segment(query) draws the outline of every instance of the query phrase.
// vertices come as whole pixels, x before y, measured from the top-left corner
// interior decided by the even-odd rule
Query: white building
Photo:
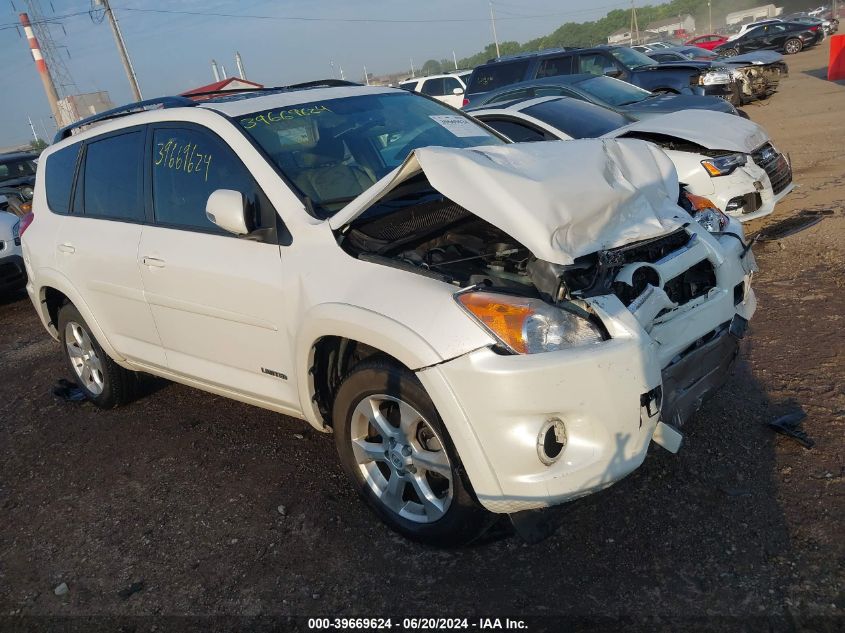
[[[62,99],[57,102],[59,114],[61,120],[57,122],[59,128],[64,127],[82,119],[107,110],[114,108],[115,106],[111,100],[107,91],[100,91],[98,92],[87,93],[76,95],[70,95]]]
[[[607,36],[608,44],[612,45],[625,44],[629,43],[634,39],[630,28],[621,28]]]
[[[752,22],[764,19],[773,18],[783,13],[783,7],[777,7],[773,4],[767,4],[727,14],[725,19],[728,26],[736,24],[740,24]]]
[[[679,16],[653,22],[646,25],[645,30],[654,33],[663,34],[667,36],[671,36],[678,31],[683,31],[688,34],[695,32],[695,19],[689,14]]]

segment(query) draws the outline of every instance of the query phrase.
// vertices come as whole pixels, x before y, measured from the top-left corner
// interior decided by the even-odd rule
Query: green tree
[[[421,68],[421,74],[425,75],[429,75],[438,74],[443,72],[442,66],[440,62],[434,59],[430,59],[425,62]]]
[[[33,140],[30,144],[31,150],[40,154],[40,153],[49,146],[43,139],[38,138],[37,140]]]

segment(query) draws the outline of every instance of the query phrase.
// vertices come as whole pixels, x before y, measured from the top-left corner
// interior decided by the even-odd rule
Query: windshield
[[[615,59],[630,69],[635,69],[648,66],[651,66],[655,64],[654,60],[642,53],[626,47],[621,47],[609,50]]]
[[[605,76],[596,76],[577,83],[578,87],[591,95],[612,106],[624,106],[640,102],[652,96],[651,92],[617,79]]]
[[[573,99],[564,98],[543,102],[525,109],[524,113],[536,118],[564,132],[571,137],[576,139],[587,138],[597,138],[630,122],[623,115],[597,105]]]
[[[412,150],[427,146],[463,148],[504,142],[470,118],[432,100],[413,94],[398,92],[347,97],[256,112],[239,118],[238,123],[266,152],[278,168],[311,202],[321,217],[329,217],[403,162]]]
[[[0,180],[8,180],[26,177],[35,175],[36,171],[36,167],[34,162],[30,160],[19,160],[0,163]]]

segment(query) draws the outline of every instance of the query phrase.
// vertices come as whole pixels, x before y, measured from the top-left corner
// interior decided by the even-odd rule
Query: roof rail
[[[132,103],[105,111],[80,120],[59,130],[54,137],[54,143],[62,140],[71,136],[73,131],[91,124],[116,118],[143,111],[152,106],[161,106],[162,108],[185,107],[195,106],[196,102],[182,96],[169,96]]]
[[[54,138],[54,143],[62,140],[71,136],[73,131],[91,124],[112,119],[118,118],[143,111],[152,106],[159,106],[164,109],[178,107],[191,107],[199,105],[203,101],[197,101],[194,97],[224,96],[231,94],[280,92],[321,87],[333,87],[356,86],[361,84],[344,80],[332,79],[324,79],[277,87],[261,88],[242,88],[194,93],[182,96],[169,96],[132,103],[102,112],[78,121],[59,130]]]

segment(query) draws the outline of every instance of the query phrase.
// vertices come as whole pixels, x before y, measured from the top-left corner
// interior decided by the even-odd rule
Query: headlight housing
[[[744,166],[747,162],[747,155],[743,153],[731,153],[701,161],[702,165],[711,177],[716,177],[728,175],[732,173],[739,167]]]
[[[517,354],[531,354],[554,351],[601,342],[603,338],[601,331],[584,316],[548,304],[541,300],[489,292],[470,291],[456,295],[457,302],[470,316],[510,351]]]
[[[707,72],[699,77],[699,84],[704,85],[724,84],[732,82],[732,77],[729,70],[718,70]]]
[[[714,233],[721,233],[728,225],[730,220],[713,202],[706,198],[692,194],[688,192],[684,192],[687,202],[689,208],[685,207],[695,220],[709,232]]]

